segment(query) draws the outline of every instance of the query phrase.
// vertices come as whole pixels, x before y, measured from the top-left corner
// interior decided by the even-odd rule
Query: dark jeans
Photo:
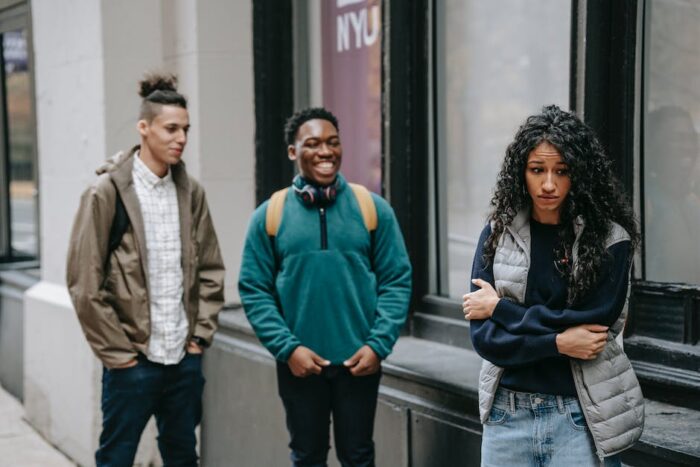
[[[164,365],[148,361],[144,356],[139,355],[137,366],[124,369],[104,369],[102,381],[102,399],[103,427],[100,439],[100,446],[96,454],[97,467],[132,467],[141,435],[150,417],[155,414],[159,434],[158,445],[165,466],[197,466],[195,427],[200,423],[202,411],[201,402],[204,383],[201,355],[186,354],[182,361],[175,365]]]
[[[332,413],[335,445],[338,459],[343,467],[374,467],[374,444],[372,440],[378,390],[381,372],[369,376],[353,377],[345,367],[335,366],[324,368],[321,375],[314,375],[304,378],[295,377],[286,363],[277,362],[278,385],[279,393],[285,408],[287,426],[291,439],[289,446],[292,450],[291,459],[294,466],[325,466],[329,447],[329,430],[330,418]]]

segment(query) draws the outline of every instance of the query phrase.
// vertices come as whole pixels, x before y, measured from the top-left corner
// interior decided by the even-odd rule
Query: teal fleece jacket
[[[342,178],[335,203],[325,207],[327,249],[322,248],[322,217],[319,207],[306,207],[290,188],[287,195],[277,236],[273,239],[266,234],[265,217],[269,200],[259,206],[253,214],[247,233],[239,278],[239,291],[246,315],[261,342],[277,360],[285,362],[298,345],[306,346],[335,365],[339,365],[354,354],[362,345],[368,344],[382,360],[390,353],[406,318],[411,292],[411,266],[397,221],[390,205],[379,196],[372,194],[377,212],[378,223],[376,231],[370,234],[365,227],[355,195]]]

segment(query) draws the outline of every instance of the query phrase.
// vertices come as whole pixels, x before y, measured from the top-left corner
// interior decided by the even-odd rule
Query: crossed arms
[[[623,241],[608,247],[608,256],[604,259],[597,285],[573,308],[553,309],[541,304],[527,306],[499,296],[493,287],[494,281],[492,266],[485,264],[480,247],[475,256],[472,274],[472,291],[464,296],[463,309],[466,319],[471,321],[471,335],[475,350],[486,360],[503,367],[515,367],[553,356],[562,355],[585,360],[595,359],[604,348],[608,337],[608,329],[618,318],[625,304],[628,284],[630,241]],[[482,232],[481,246],[486,237]]]

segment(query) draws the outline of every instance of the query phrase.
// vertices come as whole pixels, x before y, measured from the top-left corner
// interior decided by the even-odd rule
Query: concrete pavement
[[[24,419],[24,409],[20,402],[7,392],[0,386],[0,467],[75,467],[76,464],[72,462],[40,436]]]

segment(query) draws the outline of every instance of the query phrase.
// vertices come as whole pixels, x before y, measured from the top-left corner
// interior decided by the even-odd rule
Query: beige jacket
[[[120,152],[97,170],[98,179],[83,193],[71,234],[67,263],[67,286],[80,323],[88,341],[94,352],[107,368],[112,368],[135,358],[138,352],[146,354],[150,335],[150,306],[145,231],[139,203],[132,181],[133,157],[138,145],[126,153]],[[217,316],[223,304],[224,265],[203,189],[196,181],[187,175],[184,164],[180,163],[171,167],[179,204],[184,288],[183,300],[189,323],[189,337],[198,336],[210,343],[217,326]],[[117,191],[121,197],[129,218],[130,224],[119,245],[107,259],[110,228],[115,214]]]

